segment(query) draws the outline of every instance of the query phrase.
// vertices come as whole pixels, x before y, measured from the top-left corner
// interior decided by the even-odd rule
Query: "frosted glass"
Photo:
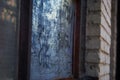
[[[72,48],[73,24],[74,20],[73,11],[74,6],[73,8],[72,0],[33,0],[32,20],[32,31],[31,44],[32,42],[31,51],[31,59],[30,76],[30,80],[53,80],[59,78],[64,78],[72,76]]]

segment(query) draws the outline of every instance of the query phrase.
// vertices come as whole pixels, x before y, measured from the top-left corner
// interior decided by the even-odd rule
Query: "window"
[[[18,53],[17,48],[18,48],[17,44],[18,40],[17,38],[18,34],[17,18],[18,16],[17,17],[18,13],[17,12],[19,11],[17,7],[18,7],[17,0],[0,0],[0,80],[16,80],[17,73],[16,69],[17,71],[17,67],[18,63],[17,64],[18,58]]]
[[[40,80],[38,79],[45,80],[61,79],[68,78],[78,78],[79,74],[79,54],[80,26],[80,0],[74,0],[76,1],[68,0],[32,0],[30,1],[21,1],[21,5],[20,26],[20,41],[19,45],[20,49],[19,50],[19,76],[19,80]]]
[[[56,0],[58,1],[52,0],[45,0],[47,1],[39,0],[33,0],[32,21],[32,33],[31,38],[32,36],[31,45],[31,63],[30,61],[31,66],[30,71],[30,79],[33,80],[40,80],[38,79],[45,80],[51,80],[64,77],[64,78],[71,77],[72,77],[72,42],[73,34],[74,12],[73,8],[74,8],[72,4],[72,0],[64,1],[66,0]]]

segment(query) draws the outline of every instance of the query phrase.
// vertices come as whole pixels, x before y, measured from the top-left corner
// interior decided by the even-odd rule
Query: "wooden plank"
[[[72,41],[74,41],[73,45],[74,43],[73,48],[73,74],[74,78],[77,78],[75,79],[79,78],[79,60],[80,46],[80,6],[81,0],[75,0],[75,20],[74,33],[74,40]]]

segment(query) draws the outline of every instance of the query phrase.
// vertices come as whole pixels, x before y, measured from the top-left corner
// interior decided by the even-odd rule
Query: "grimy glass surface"
[[[31,59],[30,76],[30,80],[52,80],[60,78],[66,78],[72,76],[72,46],[73,26],[74,14],[72,0],[33,0],[32,19],[32,30],[31,45],[32,43],[31,50]]]
[[[17,10],[17,4],[16,4],[18,0],[0,0],[0,80],[18,80],[16,79],[17,73],[16,74],[17,70],[16,72],[17,68],[16,70],[17,66],[17,55],[18,57],[17,48],[17,32],[16,28],[17,30],[16,24],[17,12],[16,14]]]

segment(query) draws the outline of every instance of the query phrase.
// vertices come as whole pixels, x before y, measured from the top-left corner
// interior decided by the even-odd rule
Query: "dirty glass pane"
[[[33,0],[32,19],[32,34],[31,41],[32,45],[31,50],[31,61],[30,76],[30,80],[53,80],[59,78],[66,78],[72,76],[72,49],[73,23],[74,17],[73,15],[74,11],[73,7],[72,0]]]
[[[17,54],[18,56],[17,51],[17,32],[16,28],[17,30],[16,24],[17,12],[18,8],[17,10],[17,4],[16,4],[18,0],[0,0],[0,80],[17,80],[16,78],[17,74],[16,72],[17,68],[16,70],[17,66]]]

